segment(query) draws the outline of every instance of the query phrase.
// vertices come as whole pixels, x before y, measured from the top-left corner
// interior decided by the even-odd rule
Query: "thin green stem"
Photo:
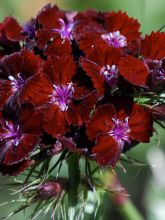
[[[80,176],[79,163],[79,159],[77,154],[71,154],[69,158],[67,160],[68,165],[69,181],[69,189],[68,193],[69,205],[71,207],[73,207],[77,205],[77,199],[78,201],[77,194],[77,190],[80,180]]]
[[[120,213],[123,218],[123,220],[144,220],[143,216],[141,214],[134,205],[130,199],[129,199],[123,204],[118,206],[118,209]]]

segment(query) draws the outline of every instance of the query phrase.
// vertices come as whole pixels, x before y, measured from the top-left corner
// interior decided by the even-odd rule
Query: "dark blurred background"
[[[130,165],[125,165],[126,170],[126,174],[121,171],[118,171],[121,181],[128,191],[139,210],[145,215],[145,219],[150,220],[165,220],[165,157],[164,153],[165,145],[165,138],[163,129],[156,127],[160,136],[161,137],[153,136],[151,144],[139,145],[128,152],[127,154],[142,161],[147,162],[147,167],[133,167]],[[116,11],[121,10],[128,13],[128,15],[138,19],[141,24],[141,32],[144,34],[159,30],[165,23],[165,0],[92,0],[58,0],[54,1],[42,0],[0,0],[0,20],[2,21],[5,16],[10,15],[14,16],[18,19],[20,23],[23,23],[36,15],[41,8],[48,3],[55,3],[64,10],[83,10],[89,8],[94,8],[98,10],[105,11],[112,10]],[[0,190],[0,203],[12,199],[9,195],[10,191],[4,191]],[[15,205],[11,205],[10,208],[6,206],[0,208],[0,217],[3,216],[12,211]],[[28,213],[21,213],[16,216],[11,218],[11,220],[17,220],[28,219]],[[100,218],[99,220],[108,219],[117,220],[120,218],[110,217]],[[7,178],[1,177],[0,184],[4,185]],[[40,220],[51,219],[48,215],[47,217],[40,218]],[[160,139],[160,143],[159,148],[157,145],[159,137]]]

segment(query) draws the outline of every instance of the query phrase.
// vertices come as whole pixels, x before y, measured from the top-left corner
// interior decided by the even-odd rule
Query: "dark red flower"
[[[128,15],[127,14],[120,11],[119,12],[115,12],[105,13],[105,29],[106,29],[108,33],[107,34],[102,36],[103,38],[104,39],[111,44],[115,44],[113,45],[117,47],[123,47],[127,45],[127,42],[136,40],[140,37],[140,33],[139,31],[140,25],[136,19],[128,17]]]
[[[39,72],[41,67],[41,62],[40,58],[34,55],[33,52],[30,52],[24,49],[18,53],[14,53],[8,56],[5,56],[0,62],[0,86],[1,84],[0,91],[0,108],[3,109],[4,105],[8,102],[12,102],[13,96],[17,96],[21,95],[22,87],[28,79]]]
[[[79,21],[84,21],[81,26],[81,22],[78,21],[78,25],[80,23],[79,27],[80,25],[79,31],[80,33],[80,27],[83,31],[83,34],[79,34],[80,36],[78,39],[78,43],[80,44],[80,48],[86,53],[89,53],[96,41],[100,44],[102,45],[106,44],[107,46],[119,49],[122,53],[135,53],[134,49],[133,49],[137,43],[140,39],[140,31],[139,33],[140,24],[135,19],[128,17],[126,13],[123,13],[120,11],[116,13],[114,12],[109,13],[105,13],[101,14],[96,12],[95,13],[98,16],[96,20],[96,15],[91,20],[89,15],[88,21],[85,17]],[[74,28],[76,28],[76,23],[73,29],[73,33],[74,32]],[[79,15],[75,16],[79,18]]]
[[[39,14],[38,13],[37,19],[38,29],[36,35],[36,37],[37,43],[39,47],[44,53],[44,54],[49,56],[52,55],[62,55],[62,52],[66,54],[67,53],[71,53],[71,42],[69,42],[73,39],[72,35],[73,19],[75,13],[63,13],[65,12],[59,10],[57,6],[53,6],[49,5],[45,6]]]
[[[114,166],[119,158],[122,151],[125,143],[129,143],[133,140],[140,142],[149,142],[149,139],[152,134],[152,118],[150,110],[137,104],[132,104],[132,107],[128,109],[127,107],[131,105],[125,101],[122,101],[125,103],[117,103],[117,105],[109,104],[101,106],[97,109],[91,118],[87,126],[87,133],[90,139],[95,141],[95,145],[92,150],[94,159],[101,165],[110,165]]]
[[[85,119],[86,121],[93,106],[95,102],[94,95],[84,89],[81,90],[82,92],[80,93],[80,88],[72,83],[72,79],[75,73],[76,65],[74,64],[72,56],[66,55],[62,57],[53,57],[49,59],[45,62],[44,69],[44,74],[40,74],[36,75],[25,84],[23,89],[22,96],[22,102],[31,102],[34,106],[43,107],[45,112],[44,117],[44,129],[47,133],[53,135],[51,136],[56,137],[60,134],[64,134],[68,130],[68,126],[72,124],[75,125],[81,125]],[[87,97],[88,101],[85,101]]]
[[[56,56],[61,56],[64,54],[71,54],[72,50],[72,48],[69,40],[67,39],[64,41],[59,34],[53,32],[53,31],[46,29],[40,29],[42,30],[38,30],[36,34],[36,41],[38,46],[41,51],[43,51],[44,55],[49,56],[53,56],[58,55]]]
[[[26,161],[29,157],[31,152],[38,146],[40,139],[39,135],[31,133],[31,131],[30,130],[25,132],[23,132],[22,128],[17,122],[7,121],[1,117],[0,124],[0,166],[3,167],[8,166],[15,165],[21,168],[24,163],[24,165],[26,164],[22,161]],[[18,165],[20,164],[21,166]]]
[[[117,85],[118,77],[118,63],[120,59],[120,55],[119,51],[113,48],[110,48],[105,45],[104,47],[98,43],[98,44],[93,45],[92,52],[87,54],[88,59],[82,57],[80,62],[81,62],[82,67],[86,72],[87,75],[90,76],[96,89],[99,96],[103,96],[105,89],[105,84],[109,85],[111,89],[115,87]]]

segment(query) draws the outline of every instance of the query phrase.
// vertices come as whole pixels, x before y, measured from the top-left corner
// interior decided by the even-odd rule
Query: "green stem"
[[[77,205],[77,199],[78,201],[77,194],[78,193],[77,190],[79,185],[80,179],[79,161],[78,155],[76,154],[71,154],[69,158],[67,160],[68,165],[69,181],[69,189],[68,194],[69,206],[72,207],[73,207]]]
[[[104,186],[107,188],[116,190],[119,188],[123,189],[122,190],[116,194],[109,194],[110,198],[115,206],[122,217],[122,220],[144,220],[143,216],[141,214],[135,206],[131,200],[127,195],[127,191],[124,189],[117,176],[111,171],[113,170],[107,170],[104,175],[103,178]]]
[[[128,199],[124,204],[118,206],[118,209],[120,213],[123,218],[123,220],[144,220],[144,219],[140,213],[136,208],[132,202],[132,201]]]

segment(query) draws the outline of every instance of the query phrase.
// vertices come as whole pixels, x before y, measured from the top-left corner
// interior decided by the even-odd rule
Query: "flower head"
[[[88,124],[87,129],[87,133],[90,139],[95,140],[95,145],[92,151],[94,153],[93,157],[96,159],[99,164],[104,165],[110,165],[114,166],[119,158],[120,154],[123,149],[126,142],[131,144],[132,140],[143,142],[149,142],[149,138],[152,133],[152,123],[151,112],[143,107],[139,105],[128,102],[129,103],[125,103],[115,102],[115,107],[113,104],[109,105],[105,105],[98,108],[91,118]],[[130,109],[127,109],[129,105]]]

